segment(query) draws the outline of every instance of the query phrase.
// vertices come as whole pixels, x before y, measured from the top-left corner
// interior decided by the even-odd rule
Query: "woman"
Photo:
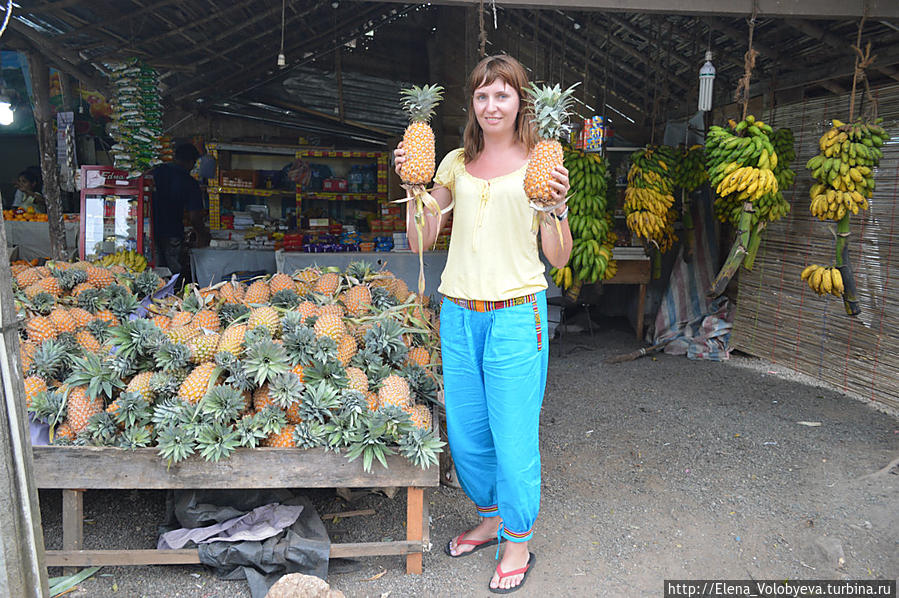
[[[45,202],[41,193],[42,187],[40,170],[35,167],[30,167],[19,173],[15,184],[16,190],[12,207],[20,207],[24,209],[31,207],[37,212],[42,213],[46,212]]]
[[[431,194],[443,210],[453,205],[454,219],[447,260],[439,291],[444,297],[441,312],[441,338],[448,436],[460,484],[477,507],[480,523],[449,541],[445,550],[451,557],[461,557],[507,538],[502,558],[488,586],[493,593],[508,593],[520,587],[536,558],[527,550],[539,508],[540,489],[539,416],[545,385],[548,354],[544,266],[539,257],[533,212],[522,187],[529,155],[536,141],[524,89],[528,84],[525,70],[515,59],[503,55],[484,58],[470,73],[467,90],[470,96],[463,148],[450,152],[439,165]],[[559,167],[553,172],[552,191],[560,206],[553,213],[561,222],[562,244],[554,224],[540,226],[539,235],[545,257],[557,268],[568,262],[572,242],[564,200],[569,188],[567,169]],[[407,204],[407,232],[412,248],[432,246],[440,228],[439,218],[428,211],[421,239],[416,232],[413,202]],[[395,152],[397,171],[406,157],[401,144]]]

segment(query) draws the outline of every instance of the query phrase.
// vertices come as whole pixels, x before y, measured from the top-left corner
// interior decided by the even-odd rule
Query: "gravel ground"
[[[539,560],[520,596],[661,596],[663,579],[897,578],[899,571],[899,481],[896,470],[866,480],[860,477],[883,467],[899,454],[899,419],[782,367],[742,355],[723,363],[693,362],[683,357],[660,355],[615,365],[602,364],[603,358],[639,348],[631,332],[609,322],[593,337],[578,334],[554,343],[541,425],[543,468],[542,511],[531,548]],[[443,554],[442,544],[473,522],[472,508],[460,490],[442,487],[429,492],[433,549],[424,556],[424,576],[405,576],[400,556],[332,563],[329,582],[351,597],[488,596],[486,585],[496,562],[490,549],[454,562]],[[246,583],[220,581],[202,567],[106,567],[69,596],[249,598]],[[156,527],[164,515],[165,493],[150,491],[87,492],[85,503],[85,548],[145,548],[155,546]],[[378,493],[361,493],[348,503],[330,491],[314,491],[311,496],[320,513],[372,507],[377,515],[344,519],[327,525],[335,542],[370,541],[404,538],[405,499],[402,493],[392,499]],[[40,497],[47,548],[61,547],[60,492],[42,491]],[[827,542],[840,546],[845,563],[818,547]],[[796,422],[820,422],[812,428]]]

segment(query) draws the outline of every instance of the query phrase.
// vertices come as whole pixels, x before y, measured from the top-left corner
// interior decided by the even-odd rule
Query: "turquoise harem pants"
[[[540,501],[541,469],[538,441],[539,416],[545,389],[548,360],[548,340],[546,332],[546,291],[535,294],[527,303],[483,311],[485,302],[469,302],[471,309],[444,298],[440,315],[440,327],[448,438],[460,484],[482,517],[500,516],[502,520],[500,535],[514,542],[523,542],[531,539]]]

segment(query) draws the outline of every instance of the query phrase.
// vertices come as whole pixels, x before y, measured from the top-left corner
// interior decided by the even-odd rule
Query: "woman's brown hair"
[[[473,105],[473,96],[476,89],[500,79],[514,89],[518,94],[520,105],[515,128],[520,142],[524,143],[530,153],[536,142],[536,134],[532,119],[531,103],[524,90],[529,84],[525,68],[515,59],[505,54],[485,57],[476,65],[469,76],[466,88],[466,92],[469,99],[467,121],[463,135],[464,159],[466,163],[470,162],[482,151],[484,142],[483,132],[477,121]]]

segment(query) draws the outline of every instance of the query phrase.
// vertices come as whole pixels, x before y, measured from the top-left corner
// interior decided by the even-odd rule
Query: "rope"
[[[652,122],[650,145],[654,145],[656,126],[656,121],[658,113],[658,98],[659,76],[659,61],[655,60],[653,66],[653,72],[654,76],[653,81],[653,98],[650,118]],[[658,48],[661,36],[661,24],[656,31],[655,42],[655,47]]]
[[[486,49],[487,35],[484,23],[484,0],[479,0],[478,14],[479,18],[479,58],[484,58],[486,55]]]
[[[877,104],[876,99],[872,96],[868,80],[865,71],[874,62],[876,55],[871,56],[871,41],[868,42],[864,52],[861,49],[861,44],[862,32],[867,18],[868,10],[868,4],[866,1],[863,15],[859,23],[856,43],[851,46],[856,55],[850,103],[849,120],[853,121],[855,113],[856,92],[857,88],[857,81],[861,79],[865,87],[865,96],[869,101],[869,110],[872,118],[876,118],[877,112]]]
[[[744,74],[738,82],[735,94],[735,102],[742,105],[742,119],[745,120],[748,109],[751,72],[755,66],[758,53],[753,47],[754,31],[758,14],[758,4],[757,0],[753,0],[753,8],[752,15],[749,21],[749,46],[744,58]]]

